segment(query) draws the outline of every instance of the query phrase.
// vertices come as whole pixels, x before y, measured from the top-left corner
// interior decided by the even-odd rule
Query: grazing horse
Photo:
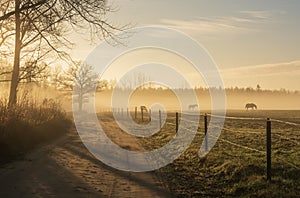
[[[198,106],[197,104],[191,104],[193,105],[189,105],[188,108],[190,110],[195,110],[199,107]]]
[[[257,105],[253,103],[248,103],[245,105],[245,109],[249,110],[247,109],[252,108],[252,110],[257,109]]]

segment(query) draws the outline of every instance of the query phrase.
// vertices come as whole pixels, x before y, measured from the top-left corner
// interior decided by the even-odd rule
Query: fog
[[[240,110],[245,109],[245,105],[248,103],[255,103],[259,109],[266,110],[300,110],[300,93],[287,93],[280,91],[262,91],[244,92],[236,93],[232,91],[226,91],[226,109],[231,110],[229,109]],[[126,94],[122,95],[118,95],[115,104],[124,104],[121,102],[128,101],[130,110],[137,106],[146,105],[148,108],[155,104],[159,104],[167,110],[171,111],[180,109],[187,110],[189,105],[194,104],[193,98],[188,90],[182,90],[177,92],[180,92],[180,97],[176,96],[175,92],[171,90],[138,90],[133,92],[129,98]],[[104,109],[111,107],[112,91],[104,91],[96,94],[96,108],[98,112]],[[211,96],[209,91],[201,91],[197,90],[195,91],[197,98],[197,100],[200,110],[211,110]],[[112,107],[118,108],[122,108],[122,106],[114,105]],[[183,99],[180,99],[180,98],[183,94]],[[186,102],[181,102],[183,100]]]
[[[166,89],[161,89],[138,89],[134,91],[129,90],[125,91],[119,90],[106,90],[95,93],[95,108],[97,112],[111,109],[112,108],[127,108],[127,103],[130,110],[132,110],[137,106],[145,105],[149,108],[154,105],[159,105],[169,111],[180,110],[187,110],[189,105],[198,103],[200,110],[211,110],[211,95],[207,89],[197,89],[195,93],[197,97],[195,101],[191,94],[193,90],[181,89],[176,90]],[[289,92],[284,90],[278,91],[269,91],[271,90],[259,91],[255,90],[249,91],[236,91],[232,90],[226,90],[226,110],[235,109],[233,110],[245,109],[245,104],[250,103],[255,103],[258,107],[258,109],[265,110],[300,110],[300,92]],[[51,98],[61,103],[63,109],[68,112],[72,111],[72,91],[63,91],[48,87],[41,87],[34,85],[22,85],[19,87],[18,98],[19,100],[23,100],[26,98],[40,103],[45,98]],[[9,87],[2,85],[0,91],[2,101],[7,100]]]

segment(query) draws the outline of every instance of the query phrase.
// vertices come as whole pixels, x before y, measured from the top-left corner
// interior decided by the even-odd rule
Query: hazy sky
[[[285,88],[295,90],[300,90],[300,9],[300,0],[222,0],[190,0],[186,1],[178,0],[115,0],[111,2],[120,9],[109,17],[114,24],[125,24],[130,23],[134,26],[157,25],[161,25],[180,30],[191,36],[203,45],[210,53],[221,71],[225,86],[238,86],[242,87],[249,86],[255,87],[258,83],[263,88],[269,88],[274,89]],[[96,45],[90,45],[85,41],[80,39],[78,35],[72,35],[79,45],[72,52],[77,58],[84,59],[87,55]]]

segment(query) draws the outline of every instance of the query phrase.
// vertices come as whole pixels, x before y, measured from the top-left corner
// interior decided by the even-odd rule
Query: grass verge
[[[71,123],[66,114],[58,103],[51,99],[44,99],[42,103],[39,103],[33,100],[23,99],[18,101],[14,108],[8,109],[7,101],[0,101],[0,153],[1,159],[0,163],[3,163],[13,159],[21,154],[25,153],[34,148],[41,143],[49,141],[54,139],[67,132],[71,124]]]

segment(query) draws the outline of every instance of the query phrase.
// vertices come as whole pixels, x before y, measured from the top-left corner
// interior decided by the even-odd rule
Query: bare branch
[[[114,10],[107,4],[107,0],[13,0],[4,0],[0,2],[0,37],[1,55],[10,53],[14,48],[14,62],[12,74],[10,98],[10,105],[16,96],[18,83],[27,79],[35,78],[39,78],[46,68],[39,63],[44,59],[49,58],[53,59],[57,57],[62,60],[69,63],[73,61],[66,51],[74,44],[66,38],[71,29],[78,32],[84,32],[89,31],[91,40],[95,37],[106,40],[111,37],[112,42],[119,43],[120,39],[115,33],[125,30],[126,26],[115,26],[110,23],[107,18],[107,14]],[[12,49],[13,43],[15,43],[15,47]],[[49,56],[53,53],[56,56]]]
[[[33,8],[37,8],[41,5],[47,2],[47,0],[41,0],[36,3],[34,4],[25,4],[21,7],[19,11],[21,12],[25,10],[27,10]],[[0,17],[0,21],[6,20],[12,16],[15,15],[16,11],[14,9],[13,11],[6,13],[5,13],[1,16]],[[6,4],[4,3],[3,3],[4,5]],[[9,2],[8,0],[7,2]]]

